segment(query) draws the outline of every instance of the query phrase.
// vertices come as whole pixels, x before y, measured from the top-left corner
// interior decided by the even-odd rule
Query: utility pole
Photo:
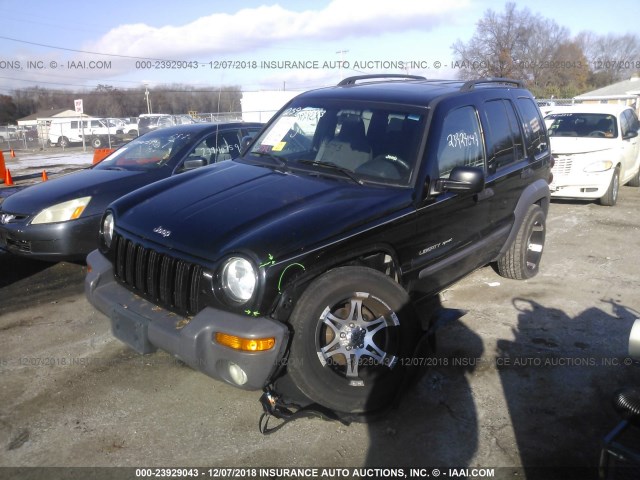
[[[151,112],[151,110],[149,96],[150,93],[148,89],[148,85],[149,84],[145,83],[145,95],[147,107],[147,113],[150,114]]]
[[[340,63],[339,67],[340,77],[340,82],[343,78],[342,70],[343,60],[343,55],[349,52],[349,50],[340,50],[336,52],[336,54],[340,54]]]

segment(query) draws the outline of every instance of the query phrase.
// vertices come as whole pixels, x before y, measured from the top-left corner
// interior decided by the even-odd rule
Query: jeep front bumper
[[[144,354],[160,349],[172,354],[193,368],[217,379],[247,390],[262,389],[268,382],[285,353],[288,339],[288,329],[284,324],[265,317],[252,317],[207,307],[193,317],[185,318],[156,306],[120,285],[114,278],[112,265],[97,249],[87,256],[88,273],[85,282],[85,293],[92,305],[110,318],[114,335],[139,353]],[[215,342],[216,332],[248,339],[273,338],[276,343],[268,350],[257,352],[236,350]]]

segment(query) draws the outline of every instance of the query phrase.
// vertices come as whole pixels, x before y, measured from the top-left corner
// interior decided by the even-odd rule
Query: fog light
[[[232,381],[238,385],[243,385],[248,381],[247,376],[243,369],[238,365],[232,362],[229,362],[228,367],[229,375]]]
[[[275,338],[271,337],[266,338],[248,339],[224,333],[216,332],[214,337],[215,341],[220,344],[226,346],[235,350],[239,350],[251,352],[264,351],[272,349],[275,345]]]

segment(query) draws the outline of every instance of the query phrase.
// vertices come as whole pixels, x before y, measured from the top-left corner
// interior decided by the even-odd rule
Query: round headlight
[[[105,215],[102,222],[102,226],[101,230],[103,239],[107,247],[110,249],[113,238],[114,224],[114,220],[113,216],[110,212]]]
[[[225,292],[229,298],[236,302],[241,303],[247,302],[253,295],[257,282],[257,275],[252,263],[242,257],[232,257],[226,262],[222,271],[222,285]]]

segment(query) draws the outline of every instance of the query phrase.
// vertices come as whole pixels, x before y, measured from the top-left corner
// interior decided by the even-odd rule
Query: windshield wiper
[[[341,173],[356,183],[364,186],[364,182],[356,176],[353,171],[349,169],[336,164],[332,162],[327,162],[312,160],[306,160],[298,160],[298,163],[321,167],[337,171]]]
[[[283,173],[287,173],[291,171],[287,168],[287,163],[279,157],[270,153],[262,152],[250,152],[251,155],[257,156],[263,159],[268,159],[272,161],[272,166],[276,167],[276,171],[277,170]]]

